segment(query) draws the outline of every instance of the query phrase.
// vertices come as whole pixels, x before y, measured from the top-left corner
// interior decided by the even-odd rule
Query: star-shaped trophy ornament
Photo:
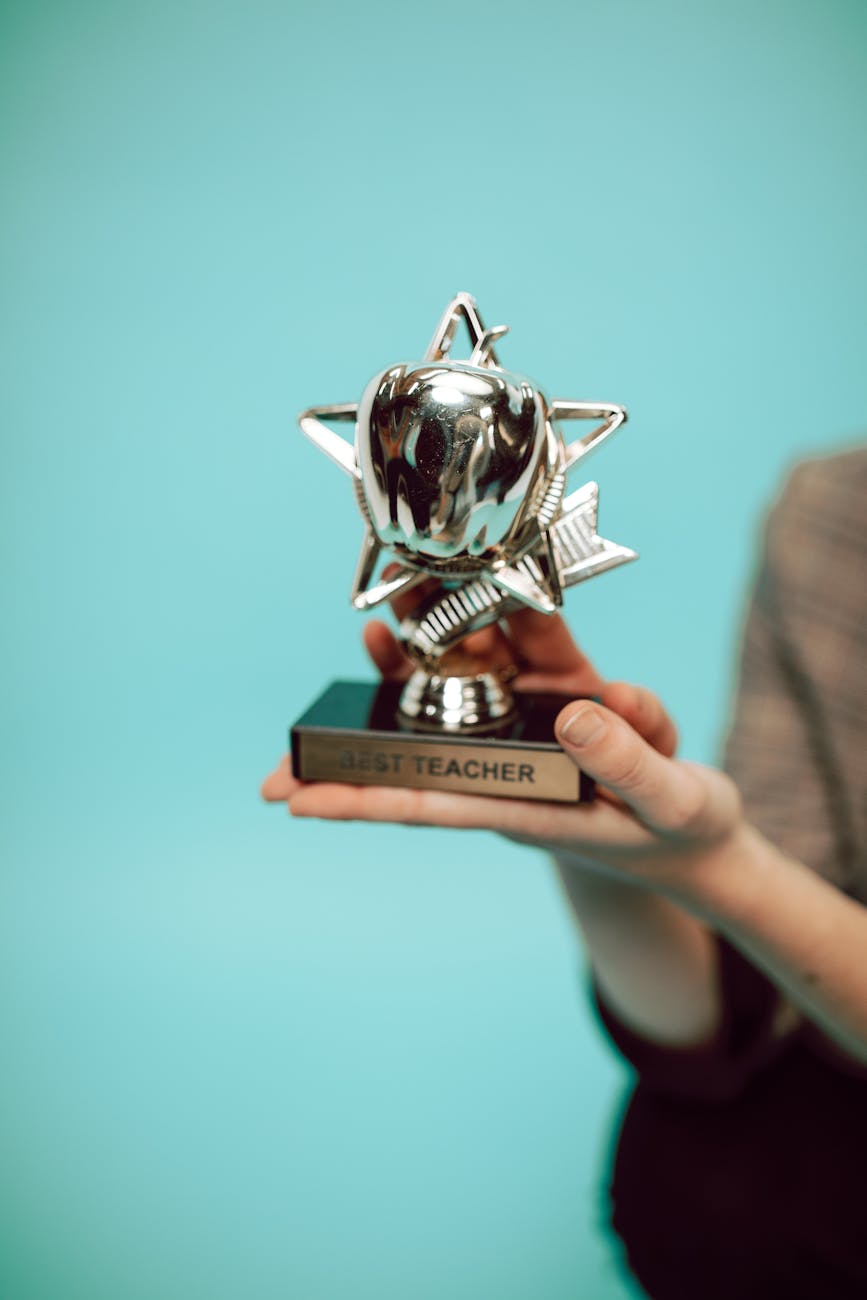
[[[550,615],[563,603],[564,589],[637,557],[634,551],[597,534],[598,485],[589,481],[567,494],[567,479],[579,461],[626,421],[625,408],[612,403],[549,399],[528,379],[501,366],[496,349],[508,326],[485,329],[474,298],[461,292],[448,305],[421,360],[394,364],[373,377],[359,401],[307,408],[298,419],[303,433],[351,479],[363,524],[361,549],[351,590],[352,605],[363,612],[392,599],[404,610],[398,637],[415,669],[405,684],[335,682],[292,728],[293,769],[301,779],[387,784],[570,801],[591,796],[591,789],[553,739],[553,720],[567,699],[551,693],[513,691],[509,685],[517,670],[479,660],[465,643],[467,637],[525,606]],[[456,361],[451,352],[462,320],[469,336],[468,356]],[[590,429],[567,443],[561,426],[578,420]],[[353,442],[338,430],[354,425]]]

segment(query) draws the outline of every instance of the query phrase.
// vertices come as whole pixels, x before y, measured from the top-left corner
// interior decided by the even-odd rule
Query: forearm
[[[743,826],[724,847],[704,856],[674,886],[668,880],[660,892],[577,866],[567,853],[555,858],[560,878],[584,940],[599,989],[607,1004],[626,1026],[654,1043],[681,1047],[698,1045],[713,1036],[722,1015],[714,933],[724,937],[771,980],[785,997],[849,1055],[867,1065],[867,910],[802,864],[785,856],[751,827]]]
[[[598,988],[609,1008],[629,1029],[656,1044],[675,1047],[697,1046],[711,1038],[719,1024],[722,1011],[717,966],[717,946],[707,926],[662,895],[630,882],[588,870],[565,853],[555,855],[555,865],[572,912],[582,934]]]
[[[675,894],[679,901],[724,936],[771,979],[796,1007],[854,1058],[867,1065],[867,909],[802,864],[785,856],[751,827],[744,826],[728,850],[692,879],[687,877]]]

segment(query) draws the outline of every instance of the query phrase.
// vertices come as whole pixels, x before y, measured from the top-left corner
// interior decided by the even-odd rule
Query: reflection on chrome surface
[[[540,484],[554,469],[543,400],[528,381],[510,373],[463,364],[443,362],[392,367],[374,378],[362,397],[357,418],[356,453],[373,528],[383,544],[401,544],[418,555],[431,558],[493,555],[495,547],[516,536]]]

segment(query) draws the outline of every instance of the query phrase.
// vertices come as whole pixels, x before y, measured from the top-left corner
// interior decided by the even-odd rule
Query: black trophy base
[[[591,801],[595,785],[564,753],[554,738],[553,726],[559,711],[575,697],[552,693],[516,692],[517,715],[496,732],[479,735],[415,731],[398,714],[401,683],[373,683],[334,682],[292,726],[290,736],[293,775],[302,780],[424,788],[501,797],[571,803]]]

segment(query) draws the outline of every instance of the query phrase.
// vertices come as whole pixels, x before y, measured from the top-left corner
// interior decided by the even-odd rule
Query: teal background
[[[604,672],[653,684],[681,722],[687,755],[711,760],[724,724],[738,618],[763,508],[795,457],[855,440],[867,410],[864,328],[867,297],[867,9],[860,3],[581,3],[396,5],[7,3],[0,10],[2,437],[2,865],[0,899],[0,1292],[11,1300],[237,1300],[625,1298],[632,1294],[605,1228],[602,1182],[625,1075],[588,1011],[578,950],[545,861],[494,836],[293,823],[257,801],[258,780],[280,755],[285,725],[334,675],[368,675],[347,593],[360,531],[347,481],[295,431],[294,413],[311,402],[355,399],[375,369],[421,352],[449,295],[469,288],[489,323],[510,322],[503,362],[536,377],[550,397],[609,398],[630,406],[630,425],[593,458],[604,532],[639,549],[641,562],[570,594],[567,615]]]

